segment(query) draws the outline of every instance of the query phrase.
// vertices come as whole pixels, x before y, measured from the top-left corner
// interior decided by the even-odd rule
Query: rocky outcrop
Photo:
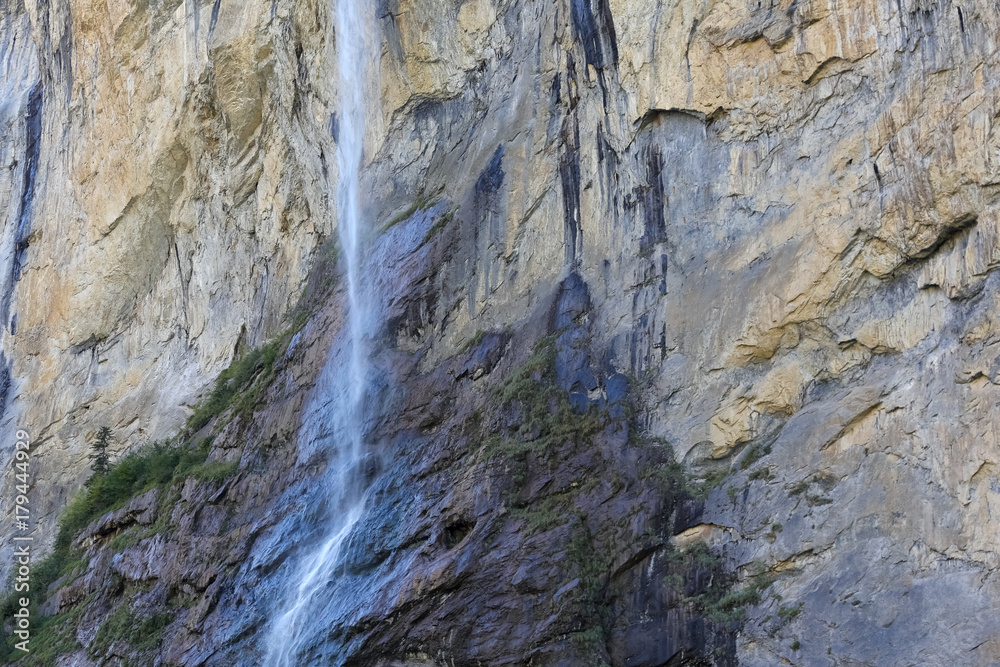
[[[371,9],[381,31],[378,104],[372,105],[364,172],[372,285],[384,303],[375,365],[381,375],[370,423],[372,504],[357,529],[339,604],[329,609],[331,632],[313,650],[351,663],[526,662],[525,645],[540,661],[579,660],[582,652],[613,664],[658,665],[706,649],[748,664],[995,663],[997,579],[997,268],[996,6],[858,1],[780,5],[681,2],[391,0]],[[278,330],[322,238],[331,235],[337,87],[330,9],[324,3],[97,5],[8,2],[3,18],[3,141],[5,357],[13,379],[6,422],[34,432],[39,537],[51,536],[54,512],[84,477],[87,431],[111,423],[126,444],[175,432],[222,366]],[[239,547],[225,540],[214,555],[241,554],[208,599],[163,654],[176,664],[252,664],[269,616],[322,518],[322,491],[308,486],[325,461],[294,444],[295,416],[267,494],[227,491],[236,522],[256,527]],[[593,409],[601,429],[567,436],[543,457],[531,448],[544,434],[524,405],[496,399],[540,335],[552,335],[553,382],[577,417]],[[773,577],[737,628],[709,621],[707,571],[747,589],[759,571]],[[662,440],[708,494],[703,504],[651,482],[668,462]],[[302,335],[317,349],[338,348],[336,298]],[[683,595],[670,587],[669,554],[704,543],[721,563],[681,563]],[[265,430],[220,442],[246,469],[272,441]],[[89,647],[106,607],[76,636]],[[484,456],[489,435],[511,437],[496,446],[505,456]],[[574,561],[566,555],[573,544],[601,556]],[[185,544],[175,528],[154,544]],[[548,508],[564,523],[529,519]],[[306,383],[285,388],[303,402]]]
[[[131,500],[125,507],[105,514],[86,528],[78,537],[78,545],[83,546],[113,535],[136,525],[149,525],[154,524],[159,514],[160,492],[159,488],[153,488]]]

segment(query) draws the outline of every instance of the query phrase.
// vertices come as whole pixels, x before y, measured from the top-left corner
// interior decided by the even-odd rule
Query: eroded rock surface
[[[652,665],[694,657],[745,664],[990,664],[1000,660],[998,617],[998,307],[997,8],[989,3],[757,3],[577,0],[567,2],[392,0],[370,9],[381,30],[377,100],[366,139],[364,172],[371,255],[386,304],[376,364],[383,382],[369,428],[376,497],[352,544],[349,603],[330,607],[330,634],[314,651],[356,664],[461,662],[561,664],[585,653],[612,664]],[[86,476],[86,437],[100,425],[112,424],[126,445],[175,432],[222,366],[281,329],[323,238],[333,234],[337,77],[329,6],[316,2],[123,4],[6,1],[3,15],[2,278],[7,436],[20,424],[34,433],[39,543],[52,538],[55,513]],[[325,463],[296,450],[297,407],[284,417],[283,465],[242,475],[222,496],[229,518],[212,523],[214,486],[190,488],[199,520],[161,535],[153,570],[137,568],[153,542],[114,555],[97,544],[90,568],[163,583],[161,602],[189,585],[199,605],[169,629],[164,657],[173,664],[250,664],[296,559],[315,537],[321,493],[308,485]],[[552,336],[556,385],[574,410],[600,413],[601,430],[505,467],[482,457],[485,436],[511,429],[529,444],[539,437],[516,406],[498,404],[492,391],[510,378],[542,335]],[[776,577],[738,629],[711,626],[665,584],[673,544],[708,543],[743,586],[760,569]],[[337,298],[302,333],[316,356],[282,389],[301,403],[337,329]],[[657,490],[649,475],[664,465],[662,439],[694,478],[722,479],[703,502]],[[601,559],[597,601],[564,553],[581,527]],[[260,427],[218,441],[246,472],[274,440]],[[554,496],[570,522],[533,529],[514,510],[541,511]],[[236,524],[197,566],[180,544]],[[111,597],[76,633],[86,647],[111,606]],[[478,411],[488,421],[480,437],[466,422]],[[596,647],[569,636],[599,627]],[[208,565],[235,558],[225,578]],[[686,596],[705,587],[694,568]]]

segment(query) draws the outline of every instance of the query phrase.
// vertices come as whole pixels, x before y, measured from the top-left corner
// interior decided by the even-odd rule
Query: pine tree
[[[91,448],[92,450],[90,457],[92,461],[91,468],[95,474],[103,475],[108,473],[110,469],[110,456],[108,452],[108,447],[114,440],[111,429],[105,426],[99,429]]]

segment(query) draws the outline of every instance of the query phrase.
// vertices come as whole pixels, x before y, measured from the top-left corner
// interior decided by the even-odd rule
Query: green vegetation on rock
[[[421,246],[425,245],[446,227],[453,220],[455,213],[455,209],[450,209],[439,217],[427,232],[421,244]]]
[[[425,210],[431,207],[434,203],[431,197],[422,192],[414,201],[410,206],[392,218],[381,228],[380,233],[384,233],[396,225],[406,220],[419,211]]]
[[[4,641],[0,648],[0,657],[6,665],[19,658],[18,665],[22,667],[53,667],[57,658],[73,651],[78,647],[76,640],[76,627],[83,615],[91,596],[67,612],[47,617],[41,617],[34,613],[36,609],[32,608],[32,636],[30,640],[30,651],[27,655],[13,647],[14,639],[9,636],[4,636]],[[7,609],[4,607],[4,615],[7,616]]]
[[[83,573],[89,562],[82,550],[72,541],[97,518],[127,505],[130,500],[156,487],[163,491],[158,520],[151,526],[129,528],[114,537],[107,546],[114,551],[120,551],[169,528],[169,506],[179,497],[168,489],[189,479],[215,484],[238,473],[239,462],[208,461],[213,438],[206,438],[196,445],[184,433],[171,441],[152,442],[135,449],[113,464],[95,467],[95,473],[71,500],[59,518],[57,536],[53,550],[47,557],[33,564],[29,580],[31,605],[29,611],[33,619],[31,653],[27,658],[14,648],[14,639],[6,635],[0,643],[0,661],[10,664],[17,660],[18,665],[51,665],[55,657],[76,649],[75,626],[85,605],[78,603],[67,612],[47,617],[40,616],[40,606],[47,598],[53,584],[61,579],[66,583]],[[187,433],[193,433],[230,408],[236,415],[251,410],[257,405],[273,378],[275,360],[286,347],[294,330],[290,328],[278,339],[241,357],[220,375],[214,391],[189,420]],[[165,612],[148,617],[123,616],[126,611],[117,611],[101,628],[91,649],[99,652],[102,642],[125,638],[137,650],[147,650],[155,646],[151,639],[161,635],[173,616]],[[12,592],[0,602],[3,618],[11,618],[16,609],[17,595]],[[97,441],[104,448],[114,439],[109,429],[100,431]]]
[[[462,346],[459,351],[460,354],[465,354],[470,350],[476,348],[481,343],[486,332],[478,328],[473,337],[466,341]]]
[[[754,442],[747,450],[740,462],[740,470],[746,470],[762,458],[770,454],[772,450],[770,445],[763,446],[759,443]]]
[[[802,601],[799,604],[790,606],[783,606],[779,608],[777,614],[780,619],[788,621],[792,620],[800,614],[803,606]]]
[[[236,360],[218,376],[215,388],[206,401],[201,404],[188,420],[187,427],[190,432],[197,432],[232,406],[237,413],[251,411],[259,402],[264,390],[269,384],[274,372],[274,364],[280,352],[287,344],[286,336],[281,338],[259,348],[254,349]]]
[[[77,494],[65,509],[59,521],[60,529],[57,545],[68,546],[72,538],[98,516],[123,506],[132,498],[155,487],[164,487],[175,481],[191,476],[198,476],[205,467],[211,441],[207,439],[197,447],[160,442],[150,443],[128,454],[112,467],[107,474],[94,476],[88,485]],[[206,464],[214,470],[216,464]]]
[[[481,456],[486,460],[498,455],[510,458],[519,458],[530,452],[542,453],[550,452],[567,443],[587,443],[601,427],[600,420],[592,413],[579,414],[573,410],[566,393],[555,385],[555,336],[548,336],[539,340],[534,346],[532,355],[502,384],[494,392],[494,398],[502,411],[516,411],[519,416],[517,427],[504,433],[494,434],[487,438]]]
[[[190,478],[206,481],[218,481],[236,473],[238,463],[206,462],[212,441],[206,438],[199,446],[177,445],[166,442],[150,443],[130,453],[111,466],[106,474],[95,474],[70,502],[59,518],[59,528],[54,549],[47,557],[33,565],[29,581],[31,605],[29,612],[34,620],[30,658],[22,658],[21,665],[49,665],[52,661],[46,657],[50,651],[53,658],[76,647],[73,628],[78,613],[82,613],[83,605],[77,604],[69,612],[42,618],[39,608],[52,584],[64,577],[68,580],[83,573],[88,563],[84,553],[72,544],[73,539],[94,520],[108,512],[121,508],[138,495],[157,487],[164,489]],[[109,545],[116,550],[121,550],[166,528],[168,509],[161,506],[160,519],[153,525],[141,530],[129,530],[115,537]],[[22,656],[14,649],[12,637],[7,636],[0,646],[0,660],[10,662]],[[0,603],[3,618],[10,618],[16,610],[17,594],[12,593]],[[149,636],[149,627],[144,626],[143,636]]]
[[[162,640],[167,626],[173,621],[175,614],[170,611],[162,611],[146,616],[141,615],[127,604],[121,604],[102,624],[89,648],[91,653],[97,656],[104,656],[115,642],[125,640],[133,650],[140,652],[149,651],[158,647]]]
[[[701,590],[683,596],[683,602],[689,605],[713,623],[728,624],[741,621],[745,616],[747,607],[761,602],[761,593],[775,581],[770,574],[760,571],[738,586],[732,574],[725,571],[721,557],[711,552],[708,546],[699,542],[686,549],[673,551],[670,556],[671,572],[666,583],[683,595],[685,578],[682,574],[699,569],[708,572],[708,584]]]
[[[687,487],[692,496],[699,499],[706,499],[712,490],[720,486],[730,473],[728,469],[719,468],[706,473],[701,481],[689,481]]]

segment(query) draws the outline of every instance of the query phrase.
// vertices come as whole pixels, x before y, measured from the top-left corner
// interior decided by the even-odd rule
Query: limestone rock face
[[[315,57],[323,56],[324,31],[308,24],[316,8],[299,4],[276,14],[239,3],[40,3],[4,2],[3,212],[4,350],[13,384],[8,396],[4,437],[9,448],[17,426],[32,434],[37,495],[32,506],[43,542],[51,537],[55,515],[88,472],[88,444],[99,426],[112,427],[120,448],[169,436],[181,425],[209,382],[241,350],[261,343],[278,329],[282,317],[295,304],[318,239],[332,231],[324,153],[329,147],[328,117],[317,118],[296,53],[307,50],[293,34],[317,42],[307,49]]]
[[[381,500],[359,524],[370,543],[351,555],[358,599],[329,613],[332,631],[315,655],[341,655],[347,664],[433,664],[453,658],[521,665],[524,645],[552,664],[578,664],[580,646],[565,637],[603,622],[598,657],[615,665],[657,665],[707,646],[739,664],[991,664],[1000,660],[1000,428],[1000,208],[998,8],[991,3],[743,3],[682,0],[387,0],[367,7],[380,32],[362,174],[373,276],[384,307],[377,361],[387,388],[369,426],[381,467],[371,473]],[[35,443],[33,508],[40,544],[52,539],[55,514],[87,475],[87,439],[101,424],[113,427],[123,447],[173,434],[230,359],[275,334],[301,291],[321,240],[335,233],[337,43],[328,3],[2,1],[0,20],[0,216],[6,450],[17,426],[29,430]],[[580,413],[592,408],[624,424],[623,394],[635,397],[630,428],[667,443],[694,478],[724,479],[701,501],[652,495],[649,472],[664,463],[609,427],[589,453],[566,450],[551,470],[530,456],[513,509],[565,501],[612,563],[595,578],[617,620],[523,612],[533,595],[554,608],[580,591],[580,572],[546,562],[576,543],[566,523],[534,535],[503,511],[513,473],[485,465],[464,425],[544,333],[555,340],[556,383]],[[204,595],[163,655],[174,664],[256,664],[267,622],[318,519],[300,498],[321,462],[287,448],[285,465],[257,496],[244,480],[228,509],[244,532],[212,549],[240,551],[226,577],[169,542],[201,534],[194,517],[156,544],[183,564],[149,571],[138,565],[154,546],[143,541],[120,559],[94,548],[92,582],[116,568]],[[737,579],[765,570],[776,580],[737,629],[703,623],[662,587],[670,544],[709,543]],[[338,317],[328,313],[303,330],[310,350],[337,344]],[[222,441],[250,462],[262,441]],[[321,362],[314,358],[299,377],[304,395]],[[579,497],[572,483],[608,474]],[[12,475],[0,501],[10,513]],[[519,417],[500,411],[494,430]],[[490,628],[463,635],[478,618]]]

